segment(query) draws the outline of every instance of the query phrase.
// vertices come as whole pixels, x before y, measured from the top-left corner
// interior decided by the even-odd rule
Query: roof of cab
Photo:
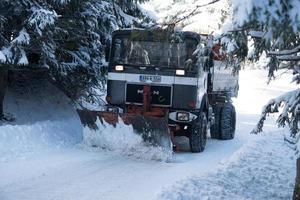
[[[134,32],[146,33],[158,31],[167,32],[167,30],[159,29],[146,29],[133,28],[129,29],[123,29],[117,30],[113,32],[113,38],[116,35],[128,35]],[[182,35],[186,38],[193,38],[197,40],[198,41],[200,41],[200,35],[198,33],[189,31],[182,31]]]

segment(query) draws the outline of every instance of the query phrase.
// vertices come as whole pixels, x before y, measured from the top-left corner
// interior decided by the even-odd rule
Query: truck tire
[[[234,107],[231,103],[227,103],[223,105],[215,105],[213,106],[213,110],[215,117],[215,123],[211,126],[210,130],[211,138],[225,140],[233,139],[235,135],[236,121],[236,112]]]
[[[207,120],[206,113],[204,112],[202,112],[197,120],[194,121],[190,129],[189,141],[190,145],[191,152],[196,153],[198,153],[204,151],[206,145],[207,133]]]
[[[222,105],[221,105],[215,104],[217,105],[213,105],[213,111],[215,119],[215,123],[210,127],[210,132],[211,138],[216,139],[220,139],[220,118],[222,107]]]
[[[235,135],[236,123],[236,112],[234,106],[230,103],[226,103],[222,108],[220,115],[220,139],[223,140],[228,140],[233,139]]]

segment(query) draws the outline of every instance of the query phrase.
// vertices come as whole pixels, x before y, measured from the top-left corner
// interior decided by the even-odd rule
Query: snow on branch
[[[197,5],[196,5],[194,9],[184,16],[180,18],[178,18],[178,15],[175,15],[170,21],[170,22],[162,24],[163,28],[165,26],[173,26],[197,14],[198,14],[199,10],[198,12],[199,8],[200,8],[208,6],[218,2],[222,0],[212,0],[212,1],[205,4]],[[187,12],[185,11],[180,11],[183,12]]]
[[[19,59],[17,64],[20,65],[24,65],[22,66],[27,65],[29,64],[26,54],[26,53],[23,49],[20,49],[20,54]]]
[[[66,4],[70,2],[70,0],[53,0],[54,2],[59,4],[62,5]]]
[[[252,132],[252,133],[257,134],[257,133],[262,131],[263,126],[267,116],[272,113],[280,113],[280,114],[277,120],[277,123],[279,127],[284,127],[288,124],[290,126],[291,132],[294,135],[299,132],[298,121],[299,123],[300,117],[300,89],[296,89],[296,90],[291,91],[284,94],[276,98],[269,101],[267,105],[264,106],[260,119],[258,123]]]
[[[279,56],[290,55],[300,52],[300,45],[291,50],[275,51],[271,51],[267,54],[270,55]]]
[[[14,44],[21,45],[25,44],[23,45],[28,45],[30,41],[30,37],[26,30],[26,29],[23,28],[20,32],[18,37],[17,37],[11,42]]]
[[[296,56],[290,55],[284,55],[282,56],[277,56],[277,59],[280,61],[300,61],[300,56],[294,55]]]
[[[252,30],[251,32],[250,30],[248,34],[252,37],[257,38],[264,38],[262,37],[266,34],[264,32],[260,31],[255,31]]]
[[[1,50],[0,52],[0,63],[2,63],[6,62],[6,57],[5,56],[2,52]]]
[[[33,10],[32,14],[28,20],[29,25],[34,27],[38,34],[41,36],[43,35],[42,33],[45,28],[49,26],[54,24],[57,18],[59,17],[55,11],[50,11],[45,9],[39,8],[33,8]]]

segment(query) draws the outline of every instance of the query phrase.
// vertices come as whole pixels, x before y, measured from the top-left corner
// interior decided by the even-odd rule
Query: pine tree
[[[272,79],[277,69],[287,69],[292,71],[294,75],[293,81],[299,84],[300,82],[300,24],[300,17],[299,13],[300,7],[300,0],[291,0],[287,1],[281,0],[263,0],[259,1],[255,0],[243,1],[237,0],[233,0],[233,17],[231,31],[227,32],[225,35],[234,37],[234,34],[243,32],[244,34],[252,37],[255,45],[254,58],[258,59],[264,51],[269,57],[269,62],[268,66],[269,72],[269,79]],[[269,113],[281,112],[276,122],[280,127],[289,126],[291,131],[291,135],[295,136],[300,134],[299,124],[300,118],[300,89],[296,89],[296,90],[288,92],[274,99],[270,100],[268,104],[264,107],[261,117],[256,127],[253,131],[254,134],[262,131],[265,119]],[[297,175],[293,199],[300,199],[300,157],[297,160]],[[246,40],[244,45],[246,46],[247,40]],[[237,42],[238,38],[234,38]]]
[[[145,0],[110,1],[106,0],[2,0],[0,3],[0,61],[9,65],[15,68],[28,68],[33,69],[44,68],[48,70],[51,80],[73,100],[77,100],[83,97],[88,98],[93,96],[95,87],[101,87],[101,82],[105,82],[105,69],[107,65],[107,57],[111,40],[111,34],[116,29],[124,27],[128,27],[145,26],[149,19],[137,3]]]
[[[237,41],[246,48],[239,49],[238,51],[244,51],[237,54],[238,58],[245,58],[247,55],[247,36],[251,36],[253,38],[255,47],[255,53],[254,57],[257,59],[264,53],[266,53],[270,59],[268,66],[269,70],[269,78],[272,79],[277,69],[290,69],[295,74],[293,81],[299,84],[300,82],[300,69],[299,64],[300,58],[299,54],[300,50],[300,16],[298,12],[300,8],[300,4],[299,0],[283,1],[265,0],[261,1],[249,0],[246,5],[244,1],[233,0],[233,15],[232,24],[228,30],[225,38],[231,38],[235,41]],[[253,132],[256,133],[262,131],[263,123],[268,113],[279,112],[279,107],[283,107],[283,111],[281,112],[277,122],[279,126],[289,126],[292,134],[296,134],[299,133],[298,123],[300,118],[300,93],[299,89],[294,91],[288,92],[277,98],[272,100],[264,107],[262,115],[257,126]],[[244,35],[242,40],[236,36]]]

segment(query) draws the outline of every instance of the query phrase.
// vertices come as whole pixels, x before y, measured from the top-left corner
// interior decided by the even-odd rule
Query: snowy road
[[[173,157],[170,162],[161,162],[119,155],[115,152],[104,150],[84,147],[84,145],[56,145],[52,147],[47,143],[44,148],[40,148],[36,149],[32,148],[24,150],[15,143],[18,153],[12,157],[8,157],[0,152],[0,169],[0,200],[7,200],[85,200],[118,199],[155,199],[160,196],[161,192],[169,189],[177,182],[192,176],[201,176],[212,172],[248,143],[259,136],[249,135],[249,133],[257,121],[261,108],[269,99],[289,89],[289,79],[285,78],[281,81],[268,87],[265,85],[266,76],[266,72],[258,71],[245,71],[241,73],[239,98],[234,101],[238,113],[236,137],[233,141],[221,141],[209,139],[204,153],[194,154],[187,152],[176,153]],[[276,131],[274,120],[270,119],[266,124],[265,131]],[[0,139],[9,138],[9,136],[1,137],[5,127],[0,127]],[[49,135],[48,136],[40,141],[47,140]]]

